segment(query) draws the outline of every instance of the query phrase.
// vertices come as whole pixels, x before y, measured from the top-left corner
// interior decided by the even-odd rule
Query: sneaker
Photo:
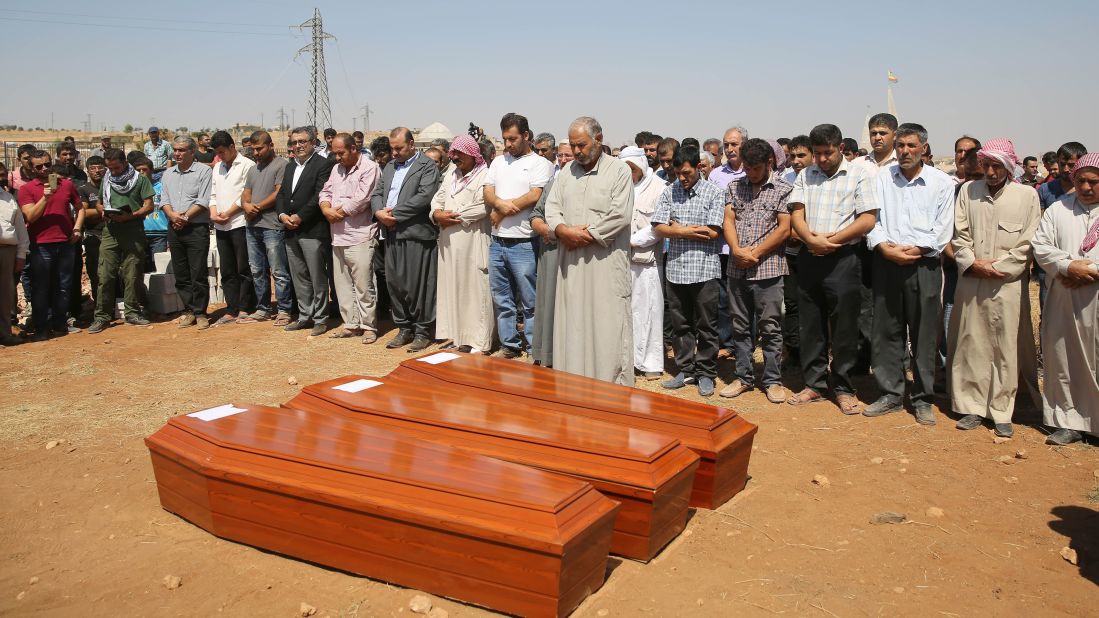
[[[1047,437],[1046,444],[1061,446],[1065,446],[1080,441],[1084,438],[1081,433],[1077,431],[1069,429],[1060,429]]]
[[[317,322],[312,328],[310,334],[311,337],[319,336],[324,334],[328,329],[327,325],[323,322]]]
[[[996,423],[994,426],[994,434],[999,437],[1008,438],[1013,438],[1013,427],[1011,423]]]
[[[972,430],[982,425],[983,421],[983,417],[972,414],[964,416],[956,422],[956,428],[962,430]]]
[[[96,320],[91,324],[87,330],[88,334],[95,334],[99,333],[108,328],[110,324],[108,321],[99,319],[101,320]]]
[[[936,420],[934,412],[930,404],[919,404],[915,406],[915,416],[916,422],[922,425],[931,426],[936,424]]]
[[[425,336],[417,335],[407,349],[408,352],[413,353],[422,351],[432,344],[432,340],[431,340]]]
[[[208,317],[205,315],[199,315],[195,317],[197,328],[199,330],[204,330],[210,328],[210,323]]]
[[[386,345],[386,349],[394,349],[406,346],[412,342],[414,338],[411,331],[400,330]]]
[[[901,397],[890,395],[883,395],[873,403],[866,407],[862,414],[868,417],[877,417],[903,409],[903,401]]]
[[[687,379],[682,372],[668,380],[661,382],[660,386],[665,389],[672,390],[678,389],[687,385]]]
[[[185,313],[179,318],[178,325],[179,328],[185,328],[193,326],[197,323],[195,315],[190,313]]]
[[[501,357],[507,359],[513,359],[518,358],[522,356],[522,351],[518,349],[509,347],[507,346],[503,346],[501,352]]]
[[[126,317],[125,322],[127,324],[137,326],[148,326],[151,322],[147,319],[139,315],[134,315]]]
[[[708,397],[713,395],[715,391],[715,383],[713,378],[707,377],[700,377],[697,381],[698,394],[703,397]]]
[[[312,321],[306,320],[300,320],[291,322],[284,327],[284,331],[292,332],[293,331],[303,330],[307,328],[311,328],[313,325]]]

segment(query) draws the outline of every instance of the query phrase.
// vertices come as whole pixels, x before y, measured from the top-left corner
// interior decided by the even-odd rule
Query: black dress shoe
[[[386,349],[393,349],[402,347],[412,342],[414,338],[411,331],[399,331],[397,335],[386,344]]]
[[[407,349],[408,352],[413,353],[421,351],[430,346],[433,342],[425,336],[419,335],[413,339],[411,344]]]

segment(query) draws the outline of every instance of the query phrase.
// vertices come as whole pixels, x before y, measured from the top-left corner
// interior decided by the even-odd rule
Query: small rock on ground
[[[938,518],[942,518],[944,515],[944,510],[938,507],[932,506],[926,510],[926,515],[930,517]]]
[[[905,522],[907,519],[906,515],[901,513],[885,511],[877,513],[871,518],[871,523],[876,524],[897,524]]]
[[[885,460],[881,457],[875,457],[870,459],[870,462],[874,464],[882,464]]]
[[[1016,459],[1024,460],[1029,458],[1028,452],[1024,449],[1019,449],[1015,454]]]
[[[1069,547],[1065,547],[1061,549],[1060,554],[1064,559],[1073,565],[1078,565],[1078,556],[1076,550]]]
[[[449,614],[445,609],[438,607],[433,607],[427,614],[427,618],[448,618]]]
[[[830,486],[830,481],[826,476],[822,475],[815,475],[812,481],[812,483],[821,487],[826,487]]]
[[[297,379],[293,376],[288,376],[287,381],[288,385],[297,385],[298,383]]]
[[[29,581],[30,585],[34,585],[38,583],[40,581],[39,577],[35,576],[32,576]]]
[[[299,614],[304,618],[314,615],[317,611],[316,607],[315,607],[304,602],[301,602],[299,609]]]
[[[163,584],[167,589],[172,590],[179,588],[181,585],[182,581],[181,577],[173,575],[167,575],[162,580]]]
[[[432,603],[430,599],[423,595],[416,595],[409,601],[409,609],[415,613],[426,614],[432,609]]]

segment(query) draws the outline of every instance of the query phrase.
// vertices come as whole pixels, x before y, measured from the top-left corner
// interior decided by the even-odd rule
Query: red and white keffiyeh
[[[998,162],[1002,165],[1010,172],[1009,177],[1009,181],[1014,180],[1016,168],[1021,167],[1021,163],[1016,154],[1015,148],[1012,140],[1005,138],[998,138],[989,140],[983,144],[982,148],[978,151],[977,156],[979,161],[990,159]]]

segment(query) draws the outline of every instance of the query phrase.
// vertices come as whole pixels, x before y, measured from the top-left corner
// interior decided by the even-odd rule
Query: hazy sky
[[[439,121],[461,133],[471,120],[496,135],[501,114],[512,111],[527,115],[533,130],[563,135],[569,122],[578,115],[594,115],[602,124],[609,144],[630,142],[643,128],[667,136],[719,137],[727,125],[743,124],[753,136],[775,137],[806,133],[815,123],[832,122],[857,140],[867,111],[885,111],[887,70],[900,77],[895,92],[899,119],[926,125],[935,155],[947,155],[956,136],[1013,137],[1022,156],[1052,149],[1071,139],[1099,150],[1099,124],[1083,111],[1099,99],[1093,62],[1072,62],[1094,38],[1094,2],[1071,0],[1047,5],[1037,2],[778,2],[583,2],[421,2],[206,0],[138,4],[113,0],[0,3],[10,88],[0,89],[0,124],[49,127],[51,111],[56,127],[79,128],[89,112],[94,126],[225,127],[240,122],[276,124],[278,107],[305,125],[310,60],[292,58],[309,39],[285,26],[311,19],[313,6],[320,7],[326,30],[338,39],[326,47],[329,90],[336,129],[363,128],[361,106],[370,103],[372,130]]]

